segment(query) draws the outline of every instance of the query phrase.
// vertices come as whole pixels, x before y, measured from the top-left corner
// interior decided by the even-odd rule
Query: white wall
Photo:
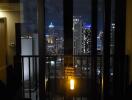
[[[8,60],[8,64],[13,64],[13,57],[15,54],[15,47],[11,47],[10,45],[11,43],[15,43],[16,42],[15,39],[15,23],[19,23],[20,21],[20,11],[0,11],[0,17],[3,17],[7,19],[7,52]]]
[[[6,22],[7,26],[6,24],[6,29],[7,33],[6,31],[7,41],[7,55],[8,65],[13,64],[13,58],[15,54],[15,46],[13,47],[10,46],[11,43],[15,43],[15,23],[19,23],[20,21],[20,9],[17,9],[20,7],[19,4],[10,4],[12,5],[4,3],[0,3],[0,18],[6,18],[7,24]],[[4,77],[2,78],[1,79],[6,82],[6,77],[3,76],[6,76],[6,67],[1,69],[0,68],[1,73],[0,71],[0,76]]]
[[[127,6],[126,19],[126,55],[127,53],[130,59],[128,60],[130,61],[129,64],[129,79],[130,77],[129,81],[132,82],[132,0],[127,0]]]

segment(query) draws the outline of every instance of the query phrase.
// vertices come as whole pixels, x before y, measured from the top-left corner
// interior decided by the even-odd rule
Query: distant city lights
[[[55,61],[51,61],[51,66],[55,65]]]
[[[49,26],[47,27],[51,28],[54,28],[55,27],[52,22],[51,22]]]
[[[83,28],[86,29],[91,29],[91,24],[85,24]]]

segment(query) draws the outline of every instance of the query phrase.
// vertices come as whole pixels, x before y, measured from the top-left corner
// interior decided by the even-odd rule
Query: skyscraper
[[[92,51],[90,50],[91,48],[91,24],[83,24],[83,28],[82,39],[83,37],[82,42],[82,53],[84,54],[88,54]]]
[[[48,27],[48,34],[46,36],[46,43],[47,41],[46,45],[47,43],[46,47],[47,51],[46,49],[47,53],[48,54],[55,54],[56,53],[55,50],[55,35],[54,37],[55,31],[55,27],[52,22],[51,22]]]
[[[74,55],[78,55],[81,54],[82,48],[82,32],[83,24],[82,20],[80,16],[73,16],[73,53]]]
[[[91,43],[91,24],[84,23],[81,17],[79,16],[74,16],[73,19],[73,54],[75,55],[79,55],[86,54],[90,53]]]
[[[48,34],[47,32],[46,38],[47,44],[46,42],[47,46],[46,44],[47,53],[50,55],[54,55],[55,53],[55,55],[59,54],[63,54],[63,48],[64,50],[63,44],[64,40],[63,35],[63,28],[58,26],[53,26],[55,25],[51,22],[49,26],[48,27]]]

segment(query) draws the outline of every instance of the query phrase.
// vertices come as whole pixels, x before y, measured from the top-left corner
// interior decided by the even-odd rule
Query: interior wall
[[[20,11],[0,11],[0,17],[2,17],[6,18],[7,22],[7,51],[8,65],[13,64],[13,58],[15,54],[15,41],[16,43],[15,38],[15,23],[19,23],[20,21]]]
[[[127,6],[126,19],[126,54],[128,54],[129,58],[129,81],[132,82],[132,0],[127,0]]]
[[[6,49],[6,33],[5,35],[6,29],[6,19],[2,18],[2,20],[0,17],[0,80],[3,80],[5,83],[6,75],[6,70],[5,72],[6,66],[6,52],[7,54]]]

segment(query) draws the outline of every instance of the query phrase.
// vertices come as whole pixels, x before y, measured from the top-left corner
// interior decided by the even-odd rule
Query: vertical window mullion
[[[114,95],[115,99],[123,96],[124,94],[125,89],[124,85],[125,87],[124,81],[125,83],[124,75],[127,73],[124,73],[124,69],[126,66],[124,64],[125,48],[125,30],[126,26],[125,28],[126,24],[126,0],[116,0],[115,3],[115,49],[114,54],[115,52],[114,57]]]
[[[97,82],[96,78],[97,80],[97,75],[96,71],[97,67],[97,0],[93,0],[91,1],[92,5],[92,35],[91,42],[92,40],[91,49],[91,61],[92,75],[92,96],[93,100],[97,100]]]
[[[64,17],[63,21],[64,19],[64,54],[67,55],[73,54],[73,42],[72,44],[73,40],[73,29],[72,31],[73,25],[73,0],[63,0],[64,12],[63,19]]]
[[[110,73],[110,35],[111,29],[110,31],[111,25],[111,0],[106,0],[104,1],[105,3],[105,13],[104,17],[105,15],[104,20],[104,30],[103,45],[103,49],[104,47],[103,52],[103,56],[104,62],[103,60],[104,65],[103,63],[104,72],[103,79],[104,77],[103,81],[104,79],[104,86],[103,87],[104,91],[103,89],[104,96],[104,100],[107,100],[109,96],[109,89],[110,91],[109,87],[109,83],[110,75],[109,77]]]
[[[64,24],[63,24],[64,26],[64,67],[72,67],[73,65],[73,29],[72,31],[73,25],[73,0],[63,0],[63,13],[64,11],[63,16],[63,18],[64,22],[63,20]],[[67,94],[65,89],[65,98],[63,99],[68,100],[72,100],[72,97]],[[68,60],[67,58],[68,56]],[[66,79],[65,80],[66,82]]]
[[[37,17],[38,23],[36,24],[38,24],[39,42],[40,46],[39,44],[39,98],[40,100],[44,100],[46,98],[46,94],[45,89],[46,88],[44,84],[45,84],[45,73],[46,59],[46,55],[45,50],[46,52],[46,47],[45,38],[46,40],[45,35],[45,27],[44,29],[45,23],[45,0],[37,0],[37,6],[38,10],[37,8],[38,13]]]

